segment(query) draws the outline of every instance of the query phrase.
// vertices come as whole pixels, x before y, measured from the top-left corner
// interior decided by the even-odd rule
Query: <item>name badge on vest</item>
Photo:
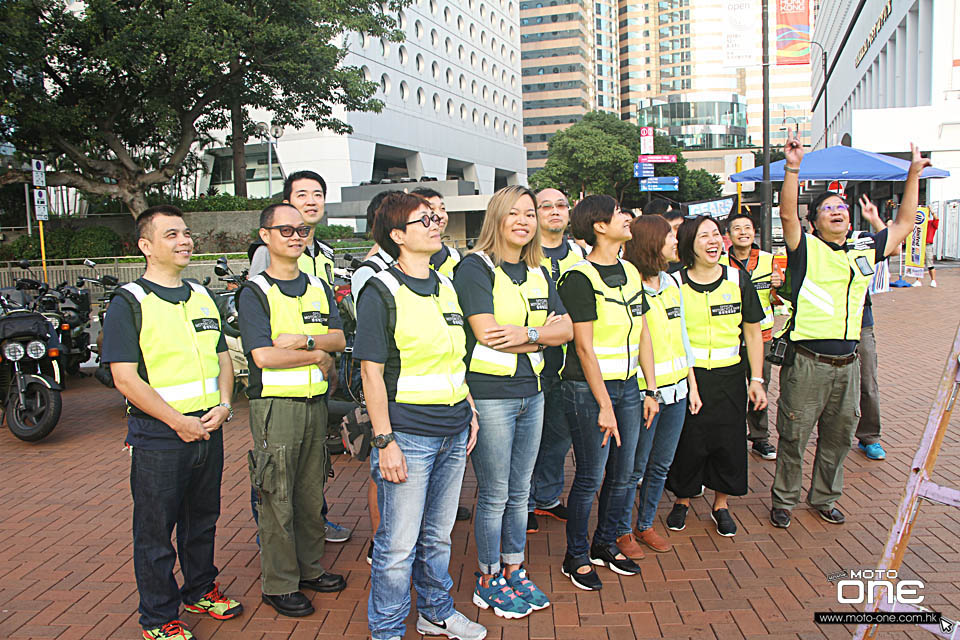
[[[529,301],[531,311],[548,311],[548,298],[530,298]]]
[[[863,276],[869,276],[874,275],[875,271],[874,267],[870,264],[869,260],[864,256],[859,256],[854,260],[858,268]]]
[[[197,318],[192,320],[192,322],[196,332],[209,331],[220,331],[219,321],[215,318]]]
[[[638,317],[643,315],[642,304],[630,304],[630,313],[632,317]]]
[[[451,326],[457,326],[461,327],[464,326],[464,320],[462,315],[458,313],[442,313],[446,323]]]
[[[326,264],[325,267],[325,272],[329,283],[333,283],[333,276],[332,267],[330,264]]]
[[[732,303],[728,304],[724,304],[711,306],[711,316],[721,316],[739,314],[741,311],[741,303]]]
[[[329,314],[325,314],[318,311],[306,311],[302,313],[302,320],[304,324],[318,324],[327,325]]]
[[[765,290],[769,290],[771,287],[771,281],[760,281],[758,282],[754,282],[755,289],[758,291]]]
[[[679,306],[671,307],[666,309],[666,315],[668,319],[676,319],[681,317],[681,310]]]

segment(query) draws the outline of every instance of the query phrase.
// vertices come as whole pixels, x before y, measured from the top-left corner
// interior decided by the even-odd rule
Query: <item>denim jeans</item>
[[[598,428],[599,407],[586,382],[563,381],[563,401],[570,427],[576,466],[575,474],[568,500],[568,520],[566,525],[567,551],[575,560],[588,561],[588,523],[595,493],[599,490],[598,523],[593,540],[593,544],[609,544],[615,542],[619,518],[632,501],[633,493],[629,484],[633,469],[639,431],[642,425],[642,395],[635,376],[625,380],[607,380],[605,385],[613,406],[622,445],[618,447],[612,437],[606,446],[602,446],[603,432]]]
[[[524,557],[530,483],[540,444],[544,410],[544,397],[541,392],[527,398],[475,399],[478,414],[479,430],[477,444],[471,456],[478,484],[478,497],[474,521],[480,571],[485,574],[495,574],[501,569],[501,560],[507,565],[522,564]]]
[[[536,508],[550,508],[559,504],[564,485],[564,466],[566,456],[571,447],[570,429],[564,411],[560,378],[557,376],[541,377],[541,386],[544,398],[543,427],[539,450],[533,472],[528,509],[531,513]]]
[[[469,427],[456,435],[441,437],[418,436],[394,431],[395,439],[405,457],[408,476],[404,483],[393,483],[382,479],[379,469],[379,449],[373,448],[370,455],[371,476],[376,484],[381,521],[375,535],[368,606],[368,624],[373,640],[403,637],[406,629],[404,623],[410,609],[410,588],[411,576],[416,590],[418,611],[431,621],[443,621],[454,613],[452,582],[448,571],[451,543],[450,535],[455,521],[466,460],[466,446],[469,436]]]
[[[634,488],[643,479],[639,494],[639,504],[637,524],[637,530],[643,531],[650,528],[653,524],[668,472],[671,466],[686,416],[687,398],[670,404],[661,403],[649,429],[641,427],[637,444],[634,466],[629,485]],[[618,537],[631,532],[632,501],[630,501],[619,522],[617,533]]]
[[[187,447],[171,450],[155,450],[133,449],[130,476],[133,505],[133,551],[135,575],[140,599],[140,624],[145,629],[155,628],[179,618],[180,603],[193,604],[213,588],[218,571],[214,563],[214,543],[217,521],[220,514],[220,492],[224,458],[222,429],[210,433],[210,440],[192,443]],[[178,557],[183,577],[183,586],[178,589],[173,570]],[[177,534],[177,551],[170,541],[175,526]]]

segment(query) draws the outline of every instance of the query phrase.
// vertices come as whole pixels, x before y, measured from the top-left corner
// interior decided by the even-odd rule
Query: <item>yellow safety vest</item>
[[[594,290],[597,314],[593,329],[593,348],[604,380],[625,380],[637,374],[639,361],[639,347],[642,334],[643,299],[642,278],[639,272],[631,263],[619,260],[626,275],[626,281],[621,287],[611,287],[604,283],[594,264],[586,260],[581,260],[575,264],[561,277],[560,282],[570,273],[579,272],[587,276]]]
[[[567,255],[563,259],[558,260],[559,274],[561,275],[571,268],[572,266],[585,258],[582,248],[570,239],[565,240],[568,247]],[[552,262],[550,258],[544,256],[541,264],[545,267],[552,278]]]
[[[452,278],[453,276],[454,267],[460,262],[461,257],[458,251],[452,247],[447,247],[448,251],[448,254],[445,260],[436,271],[443,274],[448,278]]]
[[[656,386],[662,388],[675,384],[685,378],[688,372],[688,364],[682,336],[684,318],[681,313],[681,289],[671,277],[667,285],[663,286],[657,294],[646,294],[648,309],[646,316],[649,331],[654,350]],[[638,381],[641,389],[647,389],[642,370],[638,374]]]
[[[132,295],[134,304],[139,304],[141,321],[139,340],[146,375],[144,379],[168,404],[181,413],[204,411],[220,403],[218,378],[220,371],[217,348],[221,335],[220,317],[215,303],[205,288],[196,283],[187,281],[191,291],[188,300],[177,304],[169,303],[136,282],[127,283],[121,289]]]
[[[793,341],[834,339],[841,340],[859,340],[865,299],[875,268],[876,248],[871,236],[846,239],[845,249],[834,250],[821,240],[809,234],[804,234],[803,240],[806,244],[806,269],[797,291],[789,339]]]
[[[285,295],[276,284],[271,283],[262,273],[248,280],[269,311],[272,339],[283,333],[306,335],[324,335],[328,333],[330,309],[325,283],[318,277],[307,274],[308,283],[304,294],[298,298]],[[260,397],[307,398],[323,395],[327,390],[328,384],[318,365],[311,364],[300,367],[281,369],[262,368]]]
[[[316,276],[332,287],[333,283],[334,253],[333,249],[324,243],[317,240],[314,247],[317,251],[317,255],[313,257],[305,250],[303,254],[299,257],[297,263],[300,270],[306,274]]]
[[[740,362],[741,329],[742,317],[742,301],[739,270],[723,265],[723,281],[714,291],[704,293],[696,291],[685,281],[681,285],[688,338],[696,361],[695,368],[712,369],[734,365]],[[686,277],[686,269],[681,272]]]
[[[386,301],[392,312],[388,314],[394,322],[393,335],[398,353],[399,369],[396,380],[386,380],[388,399],[401,403],[425,405],[454,405],[465,399],[469,392],[465,379],[466,334],[464,328],[464,320],[456,292],[450,279],[439,273],[436,293],[429,296],[420,295],[401,282],[389,269],[376,274],[370,282],[384,285],[378,288],[386,294]]]
[[[493,274],[493,284],[494,318],[499,325],[511,325],[533,327],[544,326],[549,313],[548,302],[549,291],[547,279],[540,268],[528,268],[526,281],[520,285],[516,285],[503,269],[494,265],[491,259],[483,252],[476,252]],[[486,346],[477,341],[472,351],[469,372],[509,377],[516,374],[518,363],[518,354],[499,351]],[[522,354],[529,358],[534,373],[539,375],[544,365],[542,352]]]
[[[759,297],[764,314],[764,318],[760,324],[761,330],[765,331],[773,328],[774,324],[773,309],[771,298],[772,289],[773,255],[760,250],[757,264],[752,272],[747,271]],[[729,254],[725,253],[721,255],[720,263],[727,266],[732,266]]]

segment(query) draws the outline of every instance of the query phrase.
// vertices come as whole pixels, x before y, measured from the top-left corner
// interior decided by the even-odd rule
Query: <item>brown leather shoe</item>
[[[628,533],[621,536],[616,539],[616,545],[622,554],[632,560],[642,560],[645,556],[644,552],[642,549],[637,543],[632,533]]]
[[[635,540],[639,541],[658,553],[664,553],[670,551],[673,546],[666,539],[661,536],[651,527],[643,531],[635,530],[634,533]]]

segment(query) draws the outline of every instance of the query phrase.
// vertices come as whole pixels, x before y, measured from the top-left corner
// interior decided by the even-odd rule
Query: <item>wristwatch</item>
[[[390,443],[395,441],[395,437],[393,433],[390,433],[377,435],[372,438],[372,443],[375,447],[379,449],[383,449]]]
[[[537,342],[539,338],[539,333],[537,329],[533,327],[528,327],[527,330],[528,343],[533,344]]]
[[[224,422],[230,422],[234,416],[234,412],[232,406],[228,403],[221,403],[216,406],[220,407],[224,407],[228,409],[228,416]]]
[[[310,351],[314,350],[315,346],[315,341],[313,337],[314,336],[308,335],[306,337],[306,347],[308,351]]]
[[[657,390],[645,389],[644,392],[645,396],[648,397],[659,400],[658,399],[659,391]]]

